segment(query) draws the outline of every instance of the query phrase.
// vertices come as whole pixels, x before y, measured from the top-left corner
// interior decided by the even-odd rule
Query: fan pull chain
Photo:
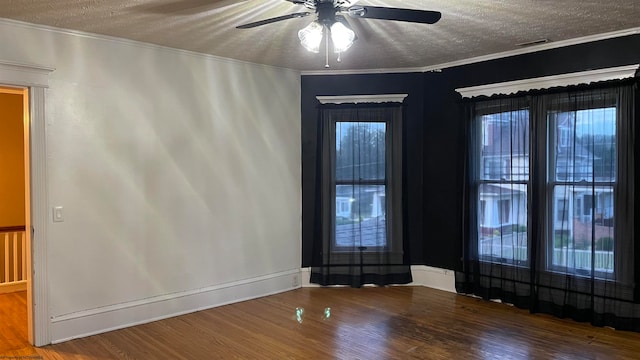
[[[329,49],[329,39],[328,29],[326,25],[324,27],[325,36],[324,34],[325,42],[325,60],[326,60],[325,64],[325,68],[329,68],[330,67],[329,62],[329,55],[328,57]]]

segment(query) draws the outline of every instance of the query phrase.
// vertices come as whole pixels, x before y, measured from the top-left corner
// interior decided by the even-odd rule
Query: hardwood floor
[[[535,315],[509,306],[422,287],[398,287],[380,288],[368,287],[360,289],[340,288],[306,288],[164,320],[54,345],[22,351],[19,355],[47,359],[338,359],[637,359],[640,355],[640,333],[616,331],[543,315]],[[305,308],[301,323],[296,320],[295,307]],[[331,317],[324,318],[325,307],[331,307]],[[0,353],[0,357],[17,355]]]
[[[6,293],[0,294],[0,360],[5,353],[11,352],[31,351],[31,347],[27,339],[27,295],[25,290],[20,292]]]

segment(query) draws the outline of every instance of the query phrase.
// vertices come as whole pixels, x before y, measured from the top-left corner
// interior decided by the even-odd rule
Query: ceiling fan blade
[[[436,11],[417,10],[409,9],[382,7],[370,6],[353,6],[348,9],[348,14],[353,17],[400,21],[420,23],[433,24],[439,21],[441,17],[441,13]]]
[[[337,2],[335,2],[336,7],[343,8],[347,8],[352,6],[356,4],[359,0],[337,0]]]
[[[294,4],[301,4],[299,5],[305,4],[306,1],[302,0],[285,0]]]
[[[236,27],[238,29],[242,29],[251,28],[272,23],[280,21],[294,18],[298,18],[305,17],[311,14],[310,12],[297,12],[299,13],[294,13],[277,17],[267,19],[241,25]]]

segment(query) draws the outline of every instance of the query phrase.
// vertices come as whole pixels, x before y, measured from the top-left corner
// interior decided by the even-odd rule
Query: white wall
[[[0,60],[43,65],[55,68],[50,77],[45,116],[47,123],[47,182],[49,207],[64,206],[64,222],[50,223],[46,236],[48,268],[51,341],[55,342],[149,320],[285,290],[291,288],[293,276],[299,276],[301,196],[300,183],[300,74],[294,71],[248,64],[132,42],[60,31],[0,19]]]

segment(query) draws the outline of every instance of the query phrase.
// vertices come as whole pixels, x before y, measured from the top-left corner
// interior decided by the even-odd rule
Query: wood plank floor
[[[624,332],[526,312],[509,306],[422,287],[396,287],[382,288],[368,287],[360,289],[340,288],[305,288],[98,335],[40,348],[0,355],[52,359],[359,359],[640,359],[640,333]],[[305,308],[301,324],[296,320],[295,307]],[[331,315],[327,320],[323,317],[325,307],[331,307]]]
[[[0,294],[0,360],[5,353],[12,352],[17,352],[24,351],[31,352],[32,349],[28,341],[27,332],[27,296],[26,291],[21,291],[17,292]]]

